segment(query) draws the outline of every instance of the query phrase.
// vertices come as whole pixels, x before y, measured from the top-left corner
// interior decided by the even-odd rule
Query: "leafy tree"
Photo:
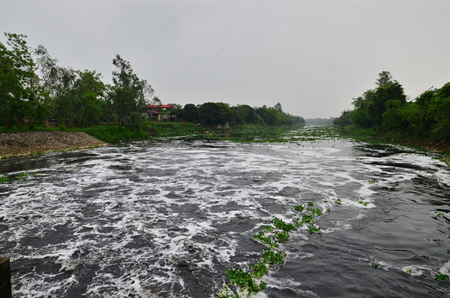
[[[333,119],[333,124],[337,126],[343,127],[351,125],[353,123],[352,114],[353,111],[343,111],[340,117]]]
[[[149,90],[146,81],[140,81],[137,75],[133,71],[129,62],[125,60],[118,55],[113,60],[113,65],[118,69],[113,72],[113,79],[114,87],[112,97],[113,105],[118,118],[119,126],[141,120],[137,117],[131,117],[132,113],[136,113],[139,112],[139,108],[145,104],[145,89]]]
[[[99,123],[102,111],[102,106],[107,103],[101,99],[104,97],[105,87],[104,83],[101,80],[101,75],[93,71],[84,70],[83,72],[79,71],[77,73],[78,77],[74,86],[74,91],[77,105],[76,122],[79,127],[92,126]]]
[[[376,83],[378,87],[382,87],[386,86],[390,83],[392,83],[392,76],[390,72],[388,71],[381,71],[383,72],[379,73],[379,77],[376,81]]]
[[[432,105],[430,111],[436,123],[432,126],[432,134],[433,138],[437,140],[444,141],[450,140],[450,82],[442,87],[433,97]]]
[[[283,112],[281,104],[278,102],[274,107],[274,109],[278,111],[279,112]]]
[[[208,102],[203,104],[199,111],[199,117],[200,123],[207,125],[216,125],[220,124],[223,125],[227,122],[232,122],[232,114],[228,104],[222,103],[218,103]]]
[[[183,109],[183,119],[188,122],[198,122],[199,120],[199,109],[193,104],[186,104]]]
[[[23,122],[23,118],[25,115],[27,108],[31,104],[26,104],[27,101],[34,98],[33,90],[31,84],[35,75],[33,71],[34,63],[30,51],[25,40],[26,36],[18,34],[5,33],[7,40],[6,45],[0,42],[0,113],[5,127],[12,128],[14,124],[20,126]]]

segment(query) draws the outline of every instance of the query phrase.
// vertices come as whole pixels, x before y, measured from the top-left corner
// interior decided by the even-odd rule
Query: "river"
[[[136,142],[101,148],[0,160],[0,172],[15,176],[27,170],[26,179],[0,184],[0,255],[11,258],[13,297],[214,297],[225,282],[226,271],[236,267],[246,268],[261,257],[265,246],[251,238],[257,231],[276,217],[288,222],[299,216],[294,206],[310,203],[325,212],[315,220],[321,233],[310,234],[305,227],[290,232],[290,238],[281,246],[287,251],[284,265],[271,266],[269,272],[261,278],[268,286],[255,297],[450,297],[450,282],[436,280],[436,275],[450,275],[450,170],[446,165],[429,154],[397,146],[360,143],[331,136],[306,138],[304,131],[283,143],[235,143],[224,141],[172,139]]]

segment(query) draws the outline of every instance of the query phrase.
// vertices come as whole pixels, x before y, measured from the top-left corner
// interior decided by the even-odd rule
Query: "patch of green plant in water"
[[[9,183],[13,182],[13,178],[6,174],[2,174],[4,175],[0,176],[0,183]]]
[[[274,251],[270,249],[266,248],[264,251],[263,255],[263,259],[266,264],[280,264],[280,265],[284,264],[284,262],[286,255],[285,250],[284,250],[277,252]]]
[[[404,271],[408,274],[411,274],[412,272],[413,271],[409,268]]]
[[[310,234],[320,233],[321,231],[320,227],[316,227],[311,225],[306,226],[308,227],[308,230]]]
[[[339,199],[334,199],[335,201],[336,206],[341,206],[342,202],[341,203],[341,199],[337,198]]]
[[[435,276],[435,280],[449,282],[450,278],[449,279],[449,275],[441,274],[436,274]]]
[[[303,215],[300,223],[302,225],[308,223],[312,223],[310,224],[314,223],[314,216],[312,215]]]
[[[250,268],[252,272],[252,276],[255,278],[260,278],[266,274],[268,273],[268,265],[263,260],[261,261],[255,265],[256,264],[250,264]]]
[[[289,233],[286,231],[282,231],[284,232],[276,232],[274,236],[276,240],[282,243],[286,242],[289,238]]]
[[[364,200],[364,198],[360,198],[358,202],[363,205],[366,206],[368,206],[369,203]]]
[[[258,233],[252,236],[253,239],[258,240],[270,247],[272,248],[276,248],[279,246],[276,241],[272,241],[271,237],[265,235],[264,231],[260,230]]]
[[[312,225],[316,216],[321,216],[323,213],[320,208],[313,208],[313,203],[309,201],[307,210],[304,205],[294,206],[294,210],[299,211],[306,211],[310,214],[304,214],[301,219],[297,218],[293,219],[294,224],[286,222],[276,217],[271,220],[272,225],[264,226],[255,234],[252,237],[255,241],[259,241],[266,246],[262,255],[262,259],[256,264],[249,265],[251,271],[248,272],[240,268],[235,268],[227,271],[226,283],[217,294],[220,297],[247,297],[260,291],[265,289],[266,283],[262,281],[258,283],[255,279],[262,278],[268,271],[271,265],[283,265],[286,258],[286,251],[279,248],[279,243],[285,243],[289,238],[289,232],[294,230],[300,226],[308,223],[307,227],[310,234],[321,233],[320,227]]]
[[[287,223],[282,220],[275,217],[276,218],[272,219],[271,223],[277,228],[287,232],[294,230],[295,230],[295,226],[293,224]]]
[[[294,210],[299,211],[300,211],[300,212],[304,210],[305,206],[301,205],[297,205],[299,206],[294,206]]]
[[[22,172],[17,175],[18,176],[13,177],[8,175],[9,174],[4,174],[0,176],[0,183],[12,183],[14,180],[27,181],[31,175],[32,176],[36,175],[36,173],[29,173],[27,170],[26,172]]]
[[[236,289],[232,292],[234,295],[234,297],[242,297],[249,296],[252,294],[257,293],[261,290],[264,290],[266,286],[266,282],[257,283],[254,278],[255,276],[251,273],[247,272],[240,268],[235,268],[228,271],[227,274],[228,285],[233,287]],[[218,296],[221,297],[229,297],[229,291],[225,292],[226,296]],[[259,266],[257,265],[259,270],[261,270]]]
[[[377,269],[379,265],[376,263],[372,263],[371,266],[376,269]]]
[[[323,213],[321,209],[319,208],[307,208],[307,211],[310,211],[312,216],[321,216]]]

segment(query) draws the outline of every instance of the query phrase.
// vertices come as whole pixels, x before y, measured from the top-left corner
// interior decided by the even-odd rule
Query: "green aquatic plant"
[[[358,202],[363,205],[366,206],[368,206],[369,203],[364,200],[364,198],[360,198]]]
[[[272,248],[276,248],[279,246],[277,242],[272,240],[268,235],[267,237],[263,231],[259,231],[258,233],[252,236],[253,239],[258,240],[262,242]]]
[[[282,231],[284,232],[279,232],[275,233],[274,237],[275,237],[276,240],[282,243],[286,242],[289,238],[289,233],[286,231]]]
[[[301,205],[297,205],[299,206],[294,206],[294,210],[299,211],[300,211],[300,212],[304,210],[305,206]]]
[[[450,279],[449,275],[441,274],[436,274],[435,276],[435,280],[449,282]]]
[[[277,228],[287,232],[294,230],[295,230],[295,226],[293,224],[287,223],[282,220],[275,217],[276,218],[272,219],[271,223]]]
[[[310,211],[312,216],[321,216],[323,213],[321,209],[319,208],[309,208],[306,210]]]
[[[227,270],[227,274],[228,286],[239,287],[239,293],[233,290],[234,297],[241,297],[249,296],[252,294],[257,293],[261,290],[264,290],[266,286],[265,282],[258,283],[253,277],[252,273],[247,272],[240,268],[235,268],[228,271]],[[221,288],[223,289],[223,296],[218,297],[229,297],[229,293],[228,289]]]
[[[2,174],[4,175],[0,176],[0,183],[9,183],[13,182],[13,177],[12,179],[9,175],[5,174]]]
[[[294,210],[302,212],[307,211],[301,218],[294,218],[292,224],[275,217],[271,221],[271,225],[264,226],[251,238],[266,246],[258,263],[249,265],[250,273],[240,268],[235,268],[227,271],[226,284],[217,292],[217,296],[222,298],[237,297],[247,297],[260,291],[265,289],[266,283],[262,281],[258,282],[256,279],[262,278],[269,270],[271,265],[283,265],[286,258],[286,251],[280,249],[280,243],[284,243],[291,237],[288,233],[307,223],[307,227],[310,234],[321,233],[321,228],[314,225],[314,218],[323,215],[321,208],[313,208],[313,203],[308,201],[306,210],[304,205],[294,206]],[[328,208],[326,212],[332,212]]]
[[[377,269],[379,265],[376,263],[372,263],[371,266],[376,269]]]
[[[411,268],[409,268],[404,271],[408,274],[411,274],[412,272]]]
[[[300,223],[302,225],[306,223],[314,223],[313,215],[303,215]]]
[[[256,264],[250,264],[250,268],[252,271],[252,276],[255,278],[260,278],[266,274],[268,273],[268,265],[264,261],[260,261],[260,262],[255,265]]]
[[[306,226],[308,227],[308,230],[310,234],[321,233],[321,231],[320,227],[315,227],[311,225]]]
[[[286,255],[285,250],[277,252],[272,251],[274,250],[269,249],[265,249],[263,255],[263,259],[266,264],[284,264],[284,259],[285,261]]]

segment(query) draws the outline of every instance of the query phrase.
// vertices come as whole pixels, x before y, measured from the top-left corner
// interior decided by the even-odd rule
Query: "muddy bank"
[[[54,151],[78,149],[108,145],[107,144],[83,132],[50,131],[36,131],[34,132],[22,132],[0,133],[0,157],[35,154],[38,153],[45,153]]]

